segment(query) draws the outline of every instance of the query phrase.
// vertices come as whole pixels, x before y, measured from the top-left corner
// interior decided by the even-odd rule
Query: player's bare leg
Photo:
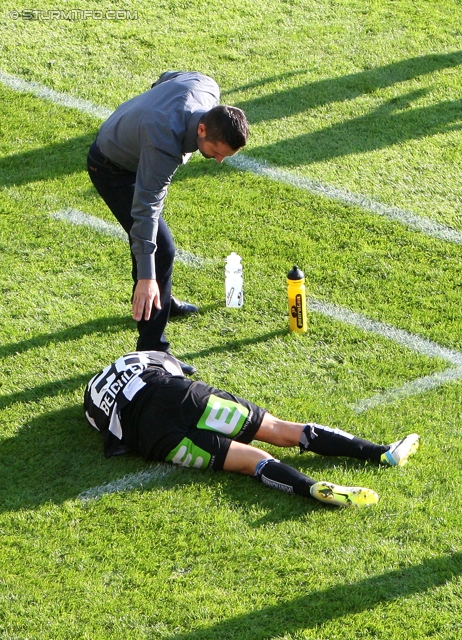
[[[269,487],[288,493],[293,493],[307,497],[313,497],[320,501],[333,506],[364,506],[375,504],[378,500],[377,494],[370,489],[359,487],[344,487],[328,482],[318,482],[286,464],[280,462],[264,451],[250,445],[232,441],[223,468],[224,470],[253,476]]]

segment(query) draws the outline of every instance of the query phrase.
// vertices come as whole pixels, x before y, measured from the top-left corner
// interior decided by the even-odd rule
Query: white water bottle
[[[232,308],[239,308],[243,306],[243,281],[241,257],[234,252],[232,252],[227,258],[225,269],[225,282],[226,306]]]

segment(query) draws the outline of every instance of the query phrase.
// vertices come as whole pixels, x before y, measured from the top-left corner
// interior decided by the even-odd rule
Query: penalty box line
[[[411,396],[421,394],[439,387],[448,383],[455,382],[462,379],[462,353],[439,345],[425,338],[396,328],[390,325],[376,321],[342,307],[316,300],[310,298],[309,305],[310,310],[321,314],[371,333],[384,337],[420,354],[434,358],[439,358],[454,365],[441,372],[419,378],[405,383],[401,386],[359,401],[350,407],[357,413],[362,413],[380,405],[391,404]]]

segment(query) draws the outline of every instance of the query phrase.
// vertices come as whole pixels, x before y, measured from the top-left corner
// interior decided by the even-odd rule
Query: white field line
[[[408,382],[399,387],[357,402],[352,407],[355,412],[361,413],[380,405],[393,403],[413,395],[421,394],[451,382],[462,380],[462,353],[457,351],[445,348],[429,340],[383,323],[372,320],[362,315],[341,307],[312,299],[309,300],[309,309],[339,321],[389,339],[409,349],[426,356],[443,359],[455,366],[448,368],[443,371]]]
[[[76,209],[69,208],[55,212],[51,214],[54,219],[63,220],[77,226],[84,226],[92,229],[105,235],[109,235],[120,239],[126,241],[128,240],[127,234],[120,225],[107,222],[99,218]]]
[[[55,104],[69,108],[73,108],[79,111],[101,119],[105,119],[110,115],[112,111],[106,108],[95,105],[88,101],[79,99],[65,93],[58,92],[36,82],[24,80],[0,70],[0,82],[12,90],[23,93],[31,93],[38,97],[52,102]]]
[[[257,161],[242,154],[227,159],[228,163],[237,169],[254,173],[275,181],[287,184],[310,192],[316,195],[323,196],[350,205],[358,206],[364,210],[389,219],[409,228],[438,239],[457,244],[462,244],[462,233],[456,230],[434,221],[427,217],[417,215],[412,212],[389,206],[363,195],[353,193],[346,190],[321,183]],[[27,81],[0,70],[0,82],[12,90],[25,93],[31,93],[41,98],[62,106],[73,108],[102,120],[107,118],[113,111],[94,104],[88,101],[79,99],[65,93],[58,92],[36,82]]]
[[[406,227],[432,237],[456,244],[462,244],[462,233],[426,217],[417,215],[410,211],[387,205],[360,194],[356,194],[344,189],[324,184],[266,164],[258,162],[240,153],[239,155],[227,158],[227,162],[238,169],[256,174],[309,192],[315,195],[323,196],[347,205],[356,206],[366,211],[399,223]]]
[[[101,233],[115,237],[123,240],[128,241],[127,235],[120,225],[113,223],[109,223],[99,218],[76,209],[69,208],[52,213],[52,217],[58,220],[63,220],[75,225],[89,227]],[[175,259],[189,267],[194,268],[200,268],[206,264],[214,262],[213,260],[201,258],[181,249],[175,248]]]
[[[100,498],[102,495],[122,492],[131,490],[145,485],[168,475],[175,468],[167,465],[158,464],[154,467],[137,473],[129,474],[112,482],[90,488],[79,494],[78,498],[83,502]]]
[[[446,384],[462,380],[462,366],[455,368],[449,368],[437,373],[410,381],[399,387],[357,402],[351,408],[357,413],[363,413],[380,405],[392,404],[414,395],[419,395],[437,388]]]
[[[462,366],[462,353],[457,351],[442,347],[435,343],[425,338],[407,332],[381,322],[372,320],[362,315],[336,305],[312,299],[309,299],[309,309],[340,321],[347,324],[352,325],[364,330],[389,339],[421,354],[431,357],[437,357],[447,361],[457,366]]]

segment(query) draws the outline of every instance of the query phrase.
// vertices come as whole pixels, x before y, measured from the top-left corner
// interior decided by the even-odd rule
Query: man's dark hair
[[[249,127],[247,119],[244,112],[240,109],[235,107],[223,105],[219,105],[206,112],[201,118],[199,122],[205,125],[206,129],[206,139],[227,144],[232,150],[236,151],[246,145],[249,133]]]

